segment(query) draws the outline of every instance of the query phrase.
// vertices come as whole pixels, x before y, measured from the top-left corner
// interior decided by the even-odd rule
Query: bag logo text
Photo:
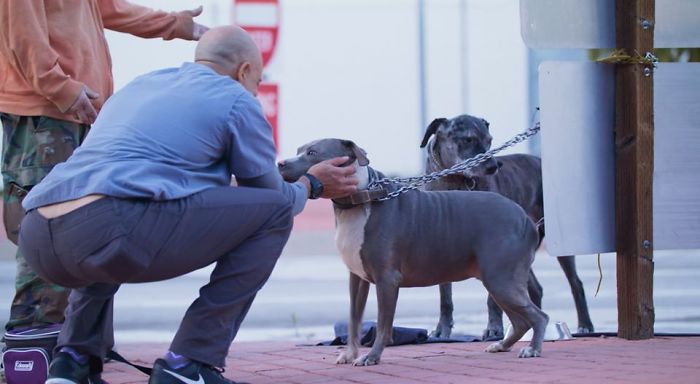
[[[33,370],[33,366],[34,362],[32,361],[16,361],[14,367],[15,371],[28,372]]]

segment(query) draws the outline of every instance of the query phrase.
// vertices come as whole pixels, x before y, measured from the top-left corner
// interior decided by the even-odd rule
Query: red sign
[[[278,0],[234,0],[234,23],[247,31],[251,36],[259,48],[262,54],[263,66],[268,64],[274,52],[277,43],[280,19],[280,8]]]
[[[262,82],[258,87],[258,93],[257,97],[261,104],[264,115],[272,127],[273,131],[273,137],[276,147],[279,148],[278,133],[278,115],[279,98],[278,85],[275,83]]]

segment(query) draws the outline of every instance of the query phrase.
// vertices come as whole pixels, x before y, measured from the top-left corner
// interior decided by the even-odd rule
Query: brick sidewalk
[[[526,343],[518,342],[512,352],[492,354],[483,352],[487,343],[426,344],[386,348],[380,365],[369,367],[356,367],[334,364],[339,347],[297,346],[287,342],[255,343],[234,343],[227,361],[226,377],[254,384],[279,383],[309,384],[328,383],[381,384],[402,383],[412,384],[427,383],[629,383],[700,383],[700,338],[686,337],[658,337],[650,340],[630,341],[614,338],[582,338],[571,341],[545,342],[541,358],[517,359],[517,351]],[[110,363],[105,366],[104,379],[111,384],[146,383],[147,377],[134,369],[121,363]],[[166,349],[168,345],[119,345],[119,352],[138,363],[148,365]]]

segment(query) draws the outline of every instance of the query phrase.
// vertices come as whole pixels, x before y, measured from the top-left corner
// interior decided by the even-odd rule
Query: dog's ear
[[[343,140],[343,144],[349,148],[353,153],[358,162],[359,165],[364,166],[368,165],[369,161],[366,155],[366,151],[356,145],[353,141],[349,140]]]
[[[486,120],[482,118],[481,120],[482,120],[487,129],[488,130],[490,126],[490,123]]]
[[[424,137],[420,146],[420,148],[424,148],[427,144],[430,137],[434,134],[435,134],[437,130],[441,125],[447,121],[447,119],[445,118],[437,118],[432,121],[427,128]]]

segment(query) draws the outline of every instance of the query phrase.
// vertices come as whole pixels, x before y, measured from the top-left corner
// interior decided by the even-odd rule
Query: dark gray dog
[[[539,223],[540,242],[544,236],[544,223],[539,221],[544,218],[541,162],[538,157],[524,154],[516,154],[495,157],[476,168],[463,173],[442,178],[427,185],[425,189],[430,191],[450,190],[490,191],[499,193],[518,203],[526,212],[534,222]],[[489,123],[484,119],[468,115],[461,115],[451,119],[440,118],[434,120],[427,128],[420,148],[427,147],[426,172],[440,171],[484,152],[490,149],[492,138],[489,132]],[[594,328],[590,318],[583,286],[577,274],[574,256],[558,256],[558,260],[570,285],[578,316],[578,333],[594,332]],[[433,334],[440,337],[449,337],[453,324],[453,308],[451,283],[440,285],[441,302],[439,322]],[[489,321],[483,336],[485,340],[498,340],[504,337],[501,308],[489,297],[488,301]],[[536,305],[541,306],[542,288],[532,273],[528,285],[530,295]]]
[[[492,298],[501,306],[513,323],[513,331],[504,340],[490,345],[485,351],[492,352],[507,351],[532,327],[533,336],[529,346],[522,348],[518,357],[535,357],[540,355],[548,316],[533,303],[528,295],[527,282],[538,241],[537,227],[519,205],[500,195],[488,192],[445,191],[441,192],[411,191],[386,201],[369,201],[368,196],[379,192],[365,190],[371,180],[383,177],[380,173],[367,166],[369,162],[364,151],[348,140],[324,139],[301,146],[297,157],[279,162],[279,169],[286,181],[295,181],[315,163],[338,156],[349,156],[357,171],[360,193],[334,201],[336,224],[336,243],[342,258],[350,272],[350,313],[348,347],[336,361],[341,364],[373,365],[378,363],[384,347],[392,343],[393,321],[400,287],[422,287],[474,277],[481,280]],[[375,341],[369,353],[358,358],[360,327],[370,283],[375,283],[378,303],[378,326]]]

